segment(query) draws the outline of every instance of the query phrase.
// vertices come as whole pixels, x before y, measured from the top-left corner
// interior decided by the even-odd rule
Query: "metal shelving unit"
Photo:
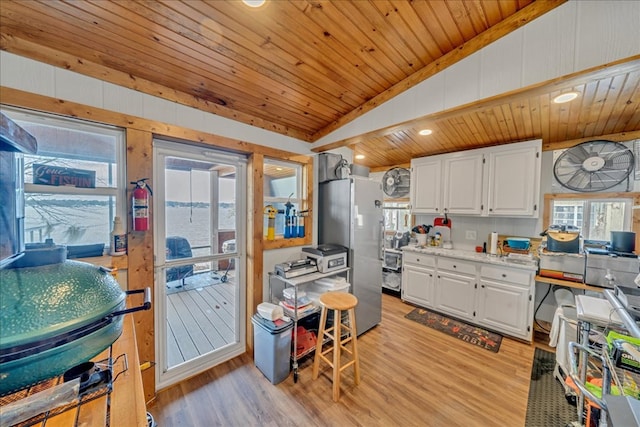
[[[611,418],[609,405],[613,403],[619,406],[615,414],[619,419],[627,416],[622,409],[626,409],[627,403],[619,403],[625,399],[638,399],[638,395],[627,395],[624,382],[629,381],[635,384],[640,384],[640,375],[631,371],[617,367],[612,360],[607,343],[590,343],[590,331],[597,331],[604,336],[609,331],[613,330],[632,337],[640,338],[640,330],[636,322],[629,314],[613,291],[605,290],[604,294],[607,300],[597,299],[598,305],[586,302],[588,297],[580,296],[585,299],[576,298],[580,328],[579,342],[569,342],[569,351],[572,370],[569,374],[579,391],[577,411],[581,425],[588,425],[588,420],[585,399],[596,404],[602,411],[600,415],[600,425],[607,425],[607,417]],[[586,385],[588,367],[593,364],[601,370],[602,380],[601,397],[596,396]],[[618,396],[612,396],[612,386],[616,386],[622,394]]]
[[[272,272],[269,273],[269,296],[271,303],[278,304],[283,300],[282,291],[287,287],[294,287],[294,300],[298,302],[298,291],[300,287],[314,282],[320,279],[345,274],[348,282],[350,268],[346,267],[326,273],[315,272],[292,278],[285,278]],[[293,346],[293,350],[291,354],[294,382],[297,382],[298,376],[298,360],[307,355],[313,352],[315,348],[308,349],[299,355],[297,353],[298,336],[297,331],[298,322],[303,319],[315,313],[319,312],[320,307],[316,305],[312,310],[306,311],[299,316],[297,310],[293,311],[283,307],[285,314],[291,318],[294,322],[292,336]],[[274,281],[281,284],[278,290],[274,290]]]

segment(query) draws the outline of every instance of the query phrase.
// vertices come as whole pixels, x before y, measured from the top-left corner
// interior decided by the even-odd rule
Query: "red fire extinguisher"
[[[149,228],[149,203],[150,195],[152,195],[152,191],[149,185],[145,181],[149,178],[144,178],[130,183],[135,185],[132,194],[132,203],[133,231],[147,231]]]

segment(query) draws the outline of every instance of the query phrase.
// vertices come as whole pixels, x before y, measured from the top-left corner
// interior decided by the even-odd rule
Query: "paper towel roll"
[[[497,254],[497,252],[498,232],[492,232],[490,238],[490,243],[489,248],[490,246],[489,252],[492,256]]]

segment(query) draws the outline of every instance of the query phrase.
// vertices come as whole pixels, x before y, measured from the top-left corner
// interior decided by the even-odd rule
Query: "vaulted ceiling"
[[[346,0],[272,1],[253,9],[238,1],[158,0],[105,1],[97,0],[3,0],[0,9],[0,48],[21,55],[302,140],[312,142],[559,5],[565,0],[446,1]],[[623,132],[640,128],[637,110],[638,100],[639,63],[633,62],[602,72],[595,72],[527,91],[385,129],[333,144],[350,146],[357,152],[373,153],[365,163],[372,168],[404,163],[416,156],[541,137],[550,142],[573,140],[604,132]],[[550,104],[550,98],[566,87],[589,94],[578,106],[557,107]],[[425,124],[437,131],[437,136],[426,141],[415,134]],[[596,112],[588,104],[601,102]]]

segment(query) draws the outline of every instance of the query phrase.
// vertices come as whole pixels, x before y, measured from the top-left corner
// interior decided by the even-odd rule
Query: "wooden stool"
[[[321,359],[333,368],[333,400],[337,402],[340,394],[340,375],[342,371],[352,365],[354,366],[354,381],[357,386],[360,381],[356,326],[355,310],[358,300],[354,295],[344,292],[329,292],[321,294],[319,300],[322,306],[312,376],[314,380],[318,378],[320,362]],[[331,328],[325,329],[328,310],[333,310],[334,314],[333,324]],[[343,350],[351,355],[351,360],[341,366],[341,354]],[[325,336],[334,342],[327,350],[322,351],[323,343]],[[342,323],[342,311],[348,311],[348,325]],[[345,330],[350,334],[345,339],[341,338]],[[329,352],[333,352],[332,361],[326,356]],[[351,341],[351,351],[344,345]]]

